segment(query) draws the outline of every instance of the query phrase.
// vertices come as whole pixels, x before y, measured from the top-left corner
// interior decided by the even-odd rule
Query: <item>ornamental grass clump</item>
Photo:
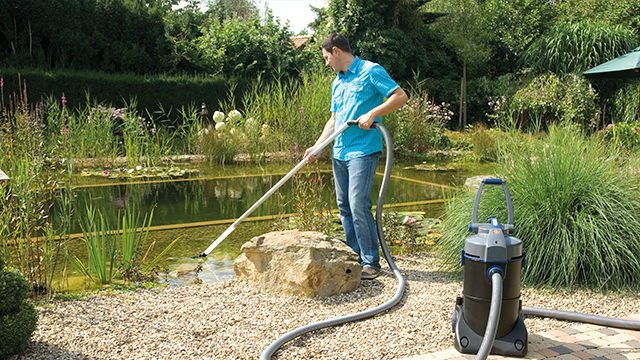
[[[38,316],[33,304],[26,298],[29,291],[29,284],[19,271],[15,269],[6,268],[2,255],[0,255],[0,358],[4,359],[7,356],[20,352],[28,343],[32,334],[35,330]]]
[[[523,281],[531,285],[544,285],[557,288],[584,287],[606,290],[635,289],[640,283],[640,200],[637,178],[621,167],[620,157],[607,144],[596,139],[585,139],[577,130],[551,126],[545,140],[513,141],[511,146],[503,150],[504,161],[497,167],[496,176],[507,180],[513,204],[515,220],[515,237],[522,240],[526,254],[526,266],[523,270]],[[448,202],[443,229],[444,235],[439,244],[438,253],[441,260],[452,268],[459,263],[461,249],[464,245],[476,190],[463,190]],[[507,219],[505,199],[501,187],[487,186],[483,192],[479,208],[478,221],[487,222],[490,216],[497,216],[501,223],[506,223]]]

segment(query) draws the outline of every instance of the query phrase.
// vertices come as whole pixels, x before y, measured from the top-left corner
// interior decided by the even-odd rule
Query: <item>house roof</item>
[[[307,42],[312,38],[312,35],[299,35],[295,36],[290,37],[293,42],[296,49],[300,49],[304,47]]]

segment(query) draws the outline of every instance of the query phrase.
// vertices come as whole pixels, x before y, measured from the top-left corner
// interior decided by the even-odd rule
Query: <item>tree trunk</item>
[[[464,61],[463,70],[463,84],[464,84],[463,88],[464,90],[463,95],[464,93],[463,102],[464,106],[463,111],[463,131],[465,130],[467,123],[467,116],[468,112],[467,105],[467,86],[466,65],[466,60]]]
[[[463,122],[463,110],[464,86],[464,75],[461,81],[460,99],[459,116],[459,130],[463,130],[462,124]]]

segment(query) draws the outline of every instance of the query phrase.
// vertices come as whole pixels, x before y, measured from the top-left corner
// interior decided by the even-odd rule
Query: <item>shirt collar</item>
[[[341,78],[343,78],[347,76],[347,73],[356,73],[357,70],[361,62],[361,61],[358,56],[355,56],[353,61],[345,74],[341,72],[337,75]]]

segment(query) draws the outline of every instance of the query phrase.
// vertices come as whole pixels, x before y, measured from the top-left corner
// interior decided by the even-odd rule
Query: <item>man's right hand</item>
[[[307,164],[311,163],[317,160],[318,158],[318,157],[313,155],[313,151],[315,151],[315,146],[314,146],[307,149],[306,150],[304,156],[307,160]]]

